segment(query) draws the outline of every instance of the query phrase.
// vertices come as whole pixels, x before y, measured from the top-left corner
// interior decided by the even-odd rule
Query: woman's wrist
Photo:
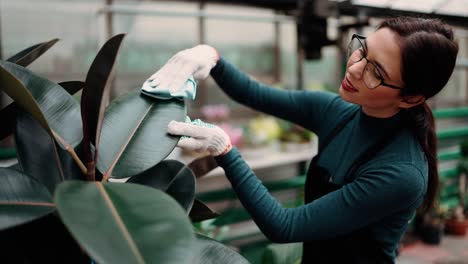
[[[232,149],[232,145],[230,142],[225,148],[221,154],[217,155],[217,157],[220,157],[225,155],[231,151]]]

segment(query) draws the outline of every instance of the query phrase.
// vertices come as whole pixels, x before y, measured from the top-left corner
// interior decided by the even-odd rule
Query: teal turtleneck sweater
[[[372,234],[387,255],[394,259],[399,242],[414,212],[421,204],[427,189],[428,165],[423,151],[416,138],[405,128],[394,133],[392,142],[360,168],[352,177],[352,181],[341,188],[310,203],[296,208],[285,208],[274,199],[242,158],[238,150],[234,148],[224,156],[216,157],[217,162],[223,169],[239,199],[263,233],[272,241],[282,243],[311,241],[332,238],[365,227],[370,227]],[[325,92],[287,90],[270,87],[252,80],[233,66],[221,58],[210,74],[227,95],[236,101],[252,108],[297,124],[317,134],[319,139],[325,137],[345,117],[360,106],[345,102],[336,94]],[[354,160],[371,144],[394,129],[402,120],[401,113],[389,118],[377,118],[369,116],[360,111],[325,148],[318,161],[319,165],[326,168],[333,176],[333,183],[340,184],[346,183],[344,177]]]

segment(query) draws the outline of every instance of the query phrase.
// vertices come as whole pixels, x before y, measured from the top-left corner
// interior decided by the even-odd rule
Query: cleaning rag
[[[178,89],[173,91],[156,86],[151,85],[151,79],[146,80],[142,86],[141,93],[155,98],[165,100],[175,98],[182,100],[187,99],[194,100],[196,95],[197,84],[193,76],[190,76],[188,80]]]

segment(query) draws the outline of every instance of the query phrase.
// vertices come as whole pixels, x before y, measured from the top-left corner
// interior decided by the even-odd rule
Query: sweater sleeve
[[[425,192],[423,176],[421,171],[410,163],[398,163],[386,164],[373,168],[369,168],[362,172],[355,181],[308,204],[295,208],[283,208],[272,196],[241,157],[237,149],[233,148],[230,152],[223,156],[216,157],[218,164],[223,168],[239,199],[263,233],[273,242],[282,243],[311,241],[325,239],[348,233],[373,223],[385,216],[420,202]]]
[[[322,121],[326,118],[327,114],[336,112],[337,108],[332,104],[340,98],[335,94],[328,92],[320,92],[280,89],[262,84],[251,79],[231,64],[221,58],[211,72],[211,75],[219,86],[229,97],[242,104],[262,112],[290,121],[314,132],[319,133],[320,125],[324,125]],[[336,111],[328,111],[333,108]]]

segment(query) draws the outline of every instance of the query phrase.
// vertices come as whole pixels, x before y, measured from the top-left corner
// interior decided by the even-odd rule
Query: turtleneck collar
[[[384,133],[388,131],[394,131],[394,129],[401,125],[402,119],[403,111],[400,111],[394,115],[390,117],[384,118],[380,118],[367,115],[361,108],[358,115],[359,120],[358,125],[359,123],[360,128],[374,132],[378,131]]]

